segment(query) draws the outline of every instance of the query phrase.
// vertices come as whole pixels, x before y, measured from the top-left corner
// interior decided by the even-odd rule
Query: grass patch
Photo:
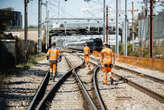
[[[16,68],[28,69],[36,64],[40,61],[46,58],[45,54],[43,53],[35,55],[30,55],[27,62],[25,63],[23,63],[16,65]]]
[[[0,74],[0,87],[2,83],[3,85],[3,81],[6,77],[6,74]]]
[[[46,58],[45,54],[43,53],[35,55],[33,55],[29,56],[27,63],[23,63],[16,65],[16,69],[10,71],[4,72],[0,72],[0,87],[1,87],[6,79],[9,78],[14,74],[18,74],[22,71],[28,69],[36,64],[40,61]]]

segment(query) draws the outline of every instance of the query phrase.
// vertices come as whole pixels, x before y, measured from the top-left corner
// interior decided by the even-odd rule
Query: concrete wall
[[[38,41],[38,31],[36,30],[29,30],[28,33],[28,38],[26,39],[31,40],[33,41],[36,42]],[[24,31],[18,31],[16,32],[4,32],[7,33],[12,33],[14,37],[15,36],[19,36],[17,37],[23,40],[24,38]],[[44,30],[42,30],[42,34],[41,39],[43,39],[44,34]]]

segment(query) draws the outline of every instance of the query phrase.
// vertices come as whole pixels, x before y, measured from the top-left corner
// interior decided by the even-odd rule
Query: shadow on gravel
[[[17,106],[23,107],[26,105],[12,105],[12,102],[17,103],[23,103],[23,102],[32,100],[33,96],[30,94],[33,93],[37,90],[36,89],[28,88],[16,88],[12,87],[14,88],[0,88],[0,99],[4,99],[1,101],[0,102],[0,110],[7,110],[11,108],[15,108]]]
[[[32,93],[35,93],[37,89],[37,88],[35,89],[31,87],[28,86],[28,87],[20,87],[20,85],[22,86],[22,84],[33,83],[31,82],[20,81],[16,82],[10,82],[7,84],[5,85],[8,85],[4,87],[0,87],[0,100],[1,98],[6,100],[3,100],[3,104],[4,103],[7,105],[3,107],[5,108],[5,109],[0,109],[0,110],[4,110],[7,109],[6,110],[9,108],[13,108],[12,107],[11,103],[19,103],[32,100],[33,96],[32,97]],[[14,88],[13,86],[12,88],[13,85],[11,86],[9,85],[13,84],[14,84]],[[24,107],[24,105],[19,105],[22,107]],[[0,107],[1,108],[1,104]]]
[[[13,82],[3,83],[6,84],[10,85],[17,84],[25,84],[32,83],[32,82],[20,81],[17,81]]]
[[[23,95],[9,94],[5,95],[7,94],[3,94],[3,98],[8,99],[6,100],[18,101],[22,101],[29,100],[30,101],[31,100],[33,96],[25,95],[27,96]],[[0,96],[1,98],[1,93]]]
[[[34,69],[30,68],[32,69],[20,69],[16,71],[13,75],[16,77],[22,77],[29,76],[30,78],[30,75],[36,75],[34,76],[44,77],[46,74],[48,72],[40,69]],[[22,74],[23,73],[25,74]]]
[[[1,96],[3,95],[1,93],[6,94],[13,93],[11,94],[20,93],[31,93],[36,91],[36,89],[28,88],[0,88],[0,97]]]
[[[0,110],[8,110],[6,109],[7,107],[7,102],[5,98],[1,98],[0,96]]]
[[[35,76],[36,76],[44,78],[45,74],[46,76],[47,71],[46,71],[39,69],[39,65],[38,68],[34,69],[33,68],[29,69],[29,67],[16,68],[13,72],[9,73],[9,75],[13,80],[10,79],[9,81],[5,80],[4,80],[3,84],[0,88],[0,99],[6,99],[2,101],[2,103],[4,103],[8,106],[4,106],[5,109],[1,109],[1,105],[0,106],[0,110],[4,110],[9,108],[10,110],[11,102],[13,102],[18,103],[26,101],[31,101],[33,97],[32,94],[33,93],[35,93],[38,88],[39,87],[36,87],[30,86],[34,83],[36,83],[34,79],[33,81],[31,76]],[[26,81],[25,77],[29,78],[31,77],[31,81],[30,79]],[[18,80],[14,79],[14,77],[19,79]],[[43,65],[48,65],[46,64],[40,64]],[[25,105],[21,105],[22,107]],[[40,82],[41,83],[42,79]],[[1,101],[0,103],[1,104]]]
[[[66,73],[57,72],[56,78],[60,78]]]
[[[40,64],[36,64],[36,66],[45,66],[43,65],[48,66],[50,65],[47,63],[38,63]]]

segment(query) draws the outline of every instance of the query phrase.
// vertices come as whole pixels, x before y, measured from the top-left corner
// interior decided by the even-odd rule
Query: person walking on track
[[[113,53],[111,49],[110,50],[110,45],[108,45],[105,41],[104,46],[101,52],[101,61],[102,67],[104,74],[104,84],[107,84],[108,80],[108,73],[110,78],[110,83],[113,84],[113,80],[111,72],[112,66],[113,61],[112,63],[113,58],[112,60],[113,57]]]
[[[89,70],[91,69],[89,63],[89,58],[90,52],[90,48],[89,48],[87,43],[85,43],[85,46],[83,50],[84,53],[85,65],[87,65]]]
[[[48,51],[46,55],[48,60],[49,60],[49,70],[51,75],[52,73],[53,79],[54,81],[57,73],[57,66],[58,60],[60,63],[61,59],[61,53],[59,49],[57,48],[56,47],[56,43],[54,42],[52,42],[50,50],[49,48]]]

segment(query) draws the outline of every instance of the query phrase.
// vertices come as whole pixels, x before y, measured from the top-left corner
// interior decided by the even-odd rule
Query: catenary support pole
[[[134,2],[132,0],[132,51],[134,51]]]
[[[119,41],[118,37],[119,33],[118,20],[118,12],[119,14],[118,9],[118,0],[116,0],[116,49],[115,47],[116,51],[115,49],[117,55],[118,53],[119,55]]]
[[[109,45],[109,37],[108,39],[109,35],[108,37],[109,33],[108,22],[108,6],[106,6],[106,41]]]
[[[49,36],[48,23],[48,0],[46,0],[46,51],[48,49],[49,45]]]
[[[153,10],[154,4],[154,0],[150,0],[150,51],[149,49],[150,53],[150,58],[154,57],[153,56],[153,36],[154,38],[153,29]]]
[[[125,49],[124,47],[125,50],[124,55],[127,56],[127,0],[125,0]]]
[[[27,53],[28,49],[27,44],[28,30],[28,14],[27,7],[28,9],[27,4],[28,6],[28,0],[24,0],[24,45],[25,43],[24,53],[25,61],[27,61]]]
[[[41,19],[42,13],[41,15],[42,11],[41,12],[42,8],[42,0],[38,0],[38,41],[37,52],[40,53],[41,51],[41,28],[42,22],[41,24]]]
[[[105,43],[105,36],[106,32],[105,19],[105,8],[106,4],[105,0],[103,0],[103,40]]]

